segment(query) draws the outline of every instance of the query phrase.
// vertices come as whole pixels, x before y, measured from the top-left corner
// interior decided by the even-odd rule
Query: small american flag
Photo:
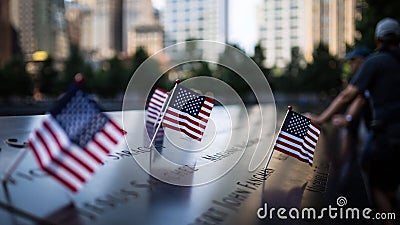
[[[214,100],[208,97],[203,96],[182,86],[177,85],[173,95],[169,104],[167,107],[164,118],[162,122],[163,126],[172,129],[182,132],[188,136],[196,140],[201,141],[204,132],[211,112],[214,105]]]
[[[286,116],[275,144],[274,148],[279,151],[289,155],[298,159],[301,161],[306,162],[312,165],[313,161],[314,153],[317,143],[318,138],[320,133],[320,127],[312,122],[310,119],[295,112],[289,110]]]
[[[159,121],[161,118],[161,112],[164,104],[168,97],[168,92],[165,91],[160,88],[157,88],[152,95],[149,101],[149,102],[146,113],[146,129],[148,138],[152,139],[156,130],[157,120]],[[164,135],[164,128],[160,126],[157,132],[157,134],[154,141],[154,144],[157,148],[163,145]]]
[[[103,164],[104,159],[118,143],[125,133],[118,125],[101,112],[97,104],[92,100],[75,84],[57,103],[40,125],[31,135],[28,142],[29,147],[31,148],[37,161],[41,168],[71,191],[76,192],[81,188],[99,166]]]
[[[150,122],[154,124],[155,124],[158,117],[160,120],[160,114],[164,103],[168,97],[168,92],[167,92],[160,88],[157,88],[152,95],[150,99],[146,113],[146,122]]]

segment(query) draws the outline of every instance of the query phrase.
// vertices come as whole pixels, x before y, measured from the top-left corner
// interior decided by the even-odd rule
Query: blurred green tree
[[[276,82],[274,81],[276,80],[274,76],[273,75],[271,68],[268,68],[264,66],[264,62],[266,59],[266,57],[264,53],[264,49],[262,47],[260,42],[258,42],[255,47],[254,50],[254,55],[251,59],[255,62],[262,72],[267,80],[272,90],[275,90],[275,86],[274,86]]]
[[[258,42],[254,48],[254,54],[252,58],[252,59],[260,68],[264,68],[263,63],[266,58],[265,56],[260,42]]]
[[[149,57],[147,53],[143,47],[139,47],[136,52],[133,58],[132,57],[132,62],[130,67],[129,68],[130,72],[130,76],[132,76],[139,66]],[[130,80],[130,77],[129,78]]]
[[[359,5],[361,10],[362,16],[361,20],[357,22],[356,26],[357,30],[361,33],[360,39],[356,40],[356,44],[368,46],[371,50],[375,48],[374,35],[375,29],[374,29],[378,21],[386,17],[390,17],[400,21],[400,16],[399,11],[400,5],[400,1],[396,0],[363,0],[365,1],[360,1]]]
[[[303,68],[302,62],[304,62],[297,47],[293,48],[291,52],[292,56],[292,60],[284,70],[280,76],[274,76],[270,78],[274,90],[293,93],[305,92],[310,93],[315,93],[332,96],[337,94],[341,87],[342,65],[341,61],[330,54],[327,47],[323,45],[319,45],[313,52],[313,56],[314,60]]]
[[[225,82],[235,90],[241,98],[245,101],[251,92],[251,88],[243,78],[235,72],[230,69],[223,66],[218,66],[217,70],[215,71],[213,76]],[[231,51],[226,47],[224,51],[220,54],[219,58],[219,62],[222,64],[235,65],[239,66],[243,63],[240,58],[239,58]],[[231,46],[236,48],[241,51],[244,52],[238,45],[235,44],[231,45]]]
[[[95,89],[99,86],[96,84],[97,80],[96,77],[98,73],[94,71],[91,63],[87,62],[84,58],[82,54],[77,46],[72,45],[69,57],[67,59],[64,63],[64,70],[58,76],[55,93],[60,93],[65,92],[68,88],[74,81],[74,76],[78,73],[82,73],[85,79],[85,83],[84,87],[89,92],[99,92]]]
[[[209,66],[209,63],[204,61],[191,61],[177,66],[175,69],[171,70],[172,73],[176,71],[178,78],[182,81],[189,78],[197,76],[212,76],[212,72]],[[197,39],[191,38],[186,39],[185,50],[177,54],[179,58],[186,59],[197,59],[201,58],[204,53],[204,49],[198,47]]]
[[[109,89],[108,73],[107,71],[102,69],[102,70],[96,72],[95,76],[91,79],[89,81],[89,86],[92,91],[98,95],[104,97],[109,97],[110,95],[108,91]]]
[[[193,62],[192,71],[192,75],[195,76],[212,76],[212,71],[209,66],[209,63],[202,61],[198,62]]]
[[[293,47],[291,50],[291,61],[286,67],[282,69],[279,75],[275,75],[270,77],[270,82],[271,80],[273,90],[277,89],[276,90],[285,92],[289,92],[294,93],[292,92],[306,91],[302,83],[304,78],[304,69],[301,63],[305,60],[301,57],[299,47]]]
[[[26,65],[21,55],[17,55],[12,57],[10,61],[6,62],[0,70],[0,96],[6,98],[12,96],[12,95],[25,96],[31,95],[33,86],[32,80],[30,75],[25,71]]]
[[[78,73],[82,73],[85,77],[86,79],[91,76],[93,75],[84,73],[92,70],[87,67],[89,67],[86,63],[77,46],[72,45],[71,48],[70,54],[66,61],[65,62],[64,67],[64,71],[60,75],[58,82],[57,92],[62,92],[66,91],[68,87],[72,84],[74,80],[74,76]]]
[[[54,69],[54,59],[51,57],[47,57],[49,58],[45,61],[41,62],[41,68],[39,73],[41,74],[40,81],[40,92],[47,95],[53,95],[57,93],[56,84],[58,76],[58,72]]]
[[[161,74],[161,68],[159,62],[151,58],[149,58],[149,56],[143,47],[139,47],[131,61],[131,64],[129,68],[129,75],[126,81],[126,84],[128,84],[131,78],[143,62],[144,63],[147,59],[147,66],[152,69],[151,73],[157,74]],[[163,89],[164,90],[168,91],[172,88],[174,83],[170,81],[169,82],[168,75],[168,71],[160,77],[156,82],[152,88],[150,92],[151,95],[155,89],[159,87]],[[146,71],[149,72],[151,71]]]
[[[313,51],[313,61],[310,65],[309,63],[300,77],[299,84],[301,89],[307,92],[314,92],[322,94],[326,94],[331,96],[335,96],[339,91],[342,83],[341,79],[342,69],[342,65],[340,60],[330,54],[328,48],[324,45],[320,45]]]
[[[109,86],[106,95],[114,97],[118,94],[120,94],[125,90],[127,83],[128,79],[127,71],[123,62],[116,56],[105,62],[108,64],[108,68],[106,71],[106,75]]]
[[[254,55],[252,58],[253,60],[257,65],[263,73],[267,78],[271,75],[271,69],[264,66],[264,61],[266,60],[266,56],[265,55],[262,47],[260,42],[255,46],[254,51]]]

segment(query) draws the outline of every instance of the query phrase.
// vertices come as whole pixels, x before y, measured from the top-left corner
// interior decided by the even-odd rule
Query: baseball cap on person
[[[377,27],[376,25],[375,36],[378,38],[383,38],[388,35],[391,34],[393,34],[399,36],[400,34],[400,28],[399,23],[395,20],[391,18],[384,18],[378,22]]]
[[[354,51],[349,52],[345,55],[345,59],[350,59],[358,57],[367,57],[370,53],[370,49],[364,46],[359,46],[361,47],[356,47],[356,48],[352,50]]]

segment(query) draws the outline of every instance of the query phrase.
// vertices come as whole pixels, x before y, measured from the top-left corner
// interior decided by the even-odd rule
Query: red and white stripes
[[[68,136],[57,122],[52,116],[48,116],[43,121],[40,127],[33,132],[30,137],[28,142],[40,167],[73,192],[77,192],[90,177],[99,166],[103,164],[104,159],[118,143],[125,133],[119,126],[112,121],[108,121],[101,131],[97,132],[92,140],[88,142],[84,148],[82,148],[71,142]]]
[[[172,129],[183,132],[190,137],[199,141],[201,141],[204,132],[212,109],[214,105],[214,100],[210,98],[206,97],[199,112],[197,117],[194,117],[189,114],[176,109],[172,107],[168,107],[163,120],[163,126]]]

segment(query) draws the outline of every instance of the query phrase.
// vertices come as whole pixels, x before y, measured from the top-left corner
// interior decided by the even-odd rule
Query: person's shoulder
[[[390,53],[382,51],[377,51],[379,52],[375,52],[369,55],[365,60],[365,62],[370,63],[372,63],[376,61],[383,61],[387,60],[388,57],[391,57]]]
[[[377,51],[373,53],[368,56],[367,59],[374,58],[378,58],[383,57],[387,55],[387,53],[382,51]]]

